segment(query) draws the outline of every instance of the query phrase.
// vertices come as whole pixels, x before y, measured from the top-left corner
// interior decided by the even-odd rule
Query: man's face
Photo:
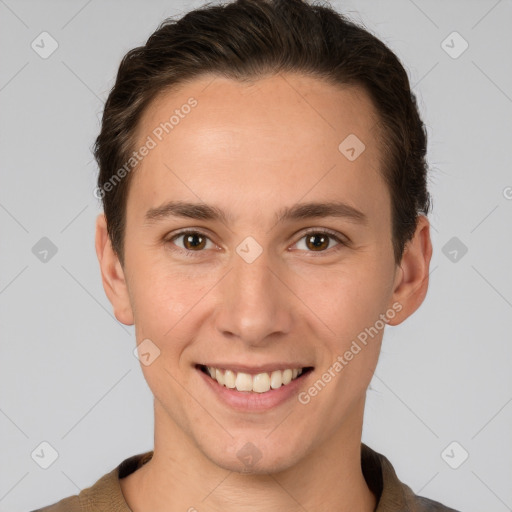
[[[360,435],[365,393],[377,362],[383,330],[382,319],[391,308],[397,273],[393,257],[390,195],[382,177],[376,115],[366,95],[358,89],[342,89],[299,75],[274,76],[249,85],[221,78],[204,77],[184,86],[180,91],[163,95],[147,109],[139,126],[137,149],[151,137],[156,144],[135,170],[127,202],[124,271],[138,343],[149,338],[161,354],[142,370],[156,401],[156,429],[160,436],[177,431],[200,453],[221,467],[240,471],[251,457],[261,472],[282,470],[327,447],[326,443]],[[238,391],[222,386],[201,370],[203,365],[222,370],[271,376],[274,370],[310,368],[297,379],[267,392]],[[365,217],[338,216],[286,218],[277,222],[277,214],[305,203],[328,203],[341,202],[361,212]],[[209,205],[225,212],[226,220],[146,214],[172,201]],[[182,115],[169,133],[156,129],[178,109]],[[287,373],[274,373],[274,385],[287,378]],[[268,387],[266,376],[258,376],[256,386]],[[198,103],[192,108],[182,108],[192,96]],[[239,386],[252,382],[242,375],[238,380]]]

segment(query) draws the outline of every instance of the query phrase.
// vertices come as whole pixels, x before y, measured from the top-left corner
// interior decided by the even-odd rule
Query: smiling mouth
[[[218,384],[227,388],[243,392],[264,393],[287,385],[291,382],[302,377],[313,370],[313,367],[294,368],[290,368],[282,370],[275,370],[271,372],[264,372],[256,374],[251,374],[243,372],[236,372],[219,368],[211,367],[199,364],[195,366],[201,371],[217,382]]]

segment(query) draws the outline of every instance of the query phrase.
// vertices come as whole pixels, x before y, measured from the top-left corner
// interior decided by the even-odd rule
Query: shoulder
[[[361,459],[363,473],[369,487],[378,498],[378,503],[376,512],[459,512],[454,509],[428,498],[416,495],[409,486],[399,480],[397,475],[390,461],[383,455],[373,450],[362,442]]]
[[[119,465],[103,476],[91,486],[84,489],[77,495],[67,497],[53,504],[31,511],[32,512],[89,512],[93,510],[100,510],[103,512],[131,512],[124,498],[119,481],[119,479],[129,475],[151,459],[154,451],[149,451],[140,454],[134,455],[122,461]]]
[[[420,496],[415,495],[410,488],[404,485],[404,489],[406,489],[410,493],[407,497],[407,501],[409,506],[408,510],[412,512],[459,512],[452,508],[446,506],[436,501]]]
[[[144,463],[151,459],[153,452],[149,451],[142,454],[134,455],[122,461],[119,465],[96,481],[93,485],[84,489],[77,495],[67,497],[57,502],[30,512],[88,512],[92,510],[100,510],[106,512],[131,512],[127,505],[121,490],[119,479],[124,477],[130,474],[139,468]]]

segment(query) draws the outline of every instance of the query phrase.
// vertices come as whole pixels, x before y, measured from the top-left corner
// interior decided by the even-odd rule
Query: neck
[[[204,456],[181,429],[168,418],[155,400],[155,444],[153,458],[141,468],[119,482],[126,500],[132,512],[162,512],[170,510],[180,510],[194,512],[295,512],[302,509],[311,512],[328,510],[374,512],[377,499],[367,486],[361,470],[361,443],[363,403],[359,422],[353,425],[344,425],[339,434],[329,438],[328,442],[319,446],[297,464],[283,471],[270,474],[246,474],[233,472],[219,467]]]

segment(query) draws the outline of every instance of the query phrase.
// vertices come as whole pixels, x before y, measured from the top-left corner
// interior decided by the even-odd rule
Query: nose
[[[272,264],[267,251],[263,250],[259,257],[250,263],[246,261],[235,252],[231,268],[226,278],[219,283],[219,291],[220,295],[216,318],[216,326],[220,333],[226,337],[237,338],[248,346],[262,346],[274,342],[281,336],[290,332],[293,320],[293,292],[287,287],[284,276],[280,275],[276,264]]]

